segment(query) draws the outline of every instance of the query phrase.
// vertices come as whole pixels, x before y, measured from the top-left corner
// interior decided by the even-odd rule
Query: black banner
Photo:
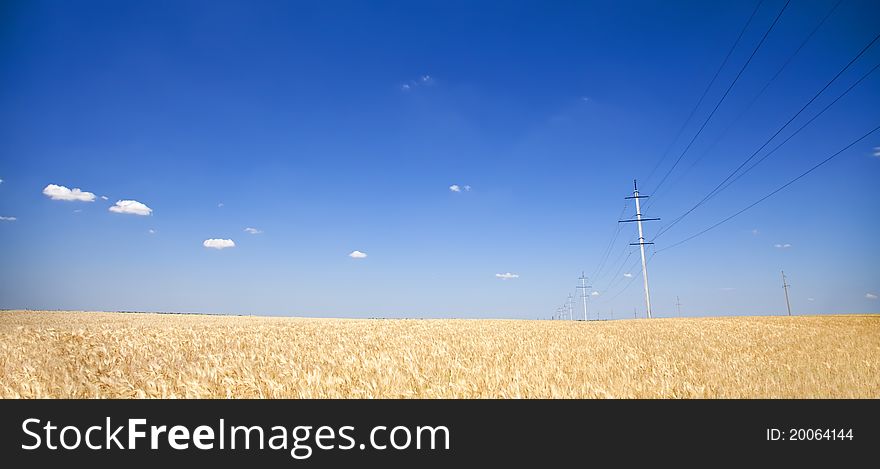
[[[838,467],[869,460],[880,443],[878,401],[775,400],[631,401],[467,400],[289,400],[276,401],[164,400],[160,401],[110,400],[1,401],[0,453],[37,468],[57,464],[91,467],[119,465],[192,464],[263,464],[320,467],[337,467],[358,464],[386,467],[488,463],[515,467],[582,466],[604,461],[611,464],[654,463],[710,466],[732,463],[759,465],[828,461]]]

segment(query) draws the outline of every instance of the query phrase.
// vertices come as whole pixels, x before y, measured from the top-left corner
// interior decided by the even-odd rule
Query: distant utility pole
[[[788,289],[791,285],[787,283],[786,275],[785,277],[784,271],[782,271],[783,287],[785,294],[786,303],[788,312],[788,315],[791,316],[791,309],[789,300]]]
[[[568,293],[568,308],[569,320],[573,320],[573,302],[572,295]]]
[[[587,321],[588,319],[587,303],[588,291],[587,289],[593,287],[590,285],[586,285],[586,281],[587,279],[583,271],[582,274],[579,278],[581,282],[580,286],[576,287],[581,290],[581,295],[583,300],[584,320]]]
[[[660,218],[643,218],[640,208],[640,199],[650,197],[639,195],[637,187],[637,181],[634,179],[634,187],[633,196],[625,198],[628,199],[635,199],[636,211],[636,219],[620,220],[619,223],[632,222],[637,222],[638,227],[639,243],[629,243],[632,245],[639,245],[641,254],[642,270],[644,284],[647,314],[648,319],[652,318],[650,299],[648,279],[644,246],[653,242],[645,242],[642,225],[642,221],[651,221],[660,220]]]
[[[680,300],[678,296],[676,296],[676,305],[677,309],[678,317],[681,317],[681,305]]]
[[[637,308],[634,307],[634,318],[638,319],[637,318]]]

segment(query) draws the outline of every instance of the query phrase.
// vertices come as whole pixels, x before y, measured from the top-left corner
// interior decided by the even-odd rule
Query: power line
[[[819,112],[778,145],[769,152],[760,158],[738,175],[731,180],[714,194],[711,196],[713,197],[727,188],[762,162],[816,119],[870,75],[880,67],[880,61],[873,67],[849,87],[841,94],[826,106]]]
[[[606,293],[610,292],[625,279],[632,277],[619,276],[618,277],[616,273],[616,278],[612,282],[604,291]],[[638,265],[641,259],[636,259],[634,263],[631,264],[627,270],[628,273],[634,270]],[[618,274],[626,264],[625,262],[618,270]],[[629,254],[631,255],[634,251]]]
[[[724,93],[691,140],[674,163],[665,174],[658,185],[654,188],[654,192],[658,191],[665,181],[682,159],[702,132],[740,78],[779,20],[792,0],[787,0],[785,4],[764,34],[750,55]]]
[[[842,153],[880,129],[880,125],[877,126],[865,134],[858,138],[801,174],[751,204],[722,220],[695,234],[680,241],[656,251],[658,253],[671,249],[695,238],[723,224],[759,204],[769,198],[801,179],[827,163]]]
[[[880,34],[878,34],[852,59],[807,102],[784,124],[772,135],[754,152],[712,190],[697,203],[674,220],[668,225],[662,228],[654,238],[658,238],[715,195],[732,178],[789,125],[811,104],[847,70],[880,38]],[[873,71],[873,69],[855,83],[857,84]],[[851,90],[854,85],[837,98],[839,99]],[[826,110],[830,105],[819,113],[816,117]],[[806,123],[808,124],[813,121],[811,120]],[[802,129],[798,129],[795,134],[801,130]],[[838,100],[833,100],[832,104]]]
[[[613,287],[615,285],[619,282],[620,277],[619,276],[622,270],[627,264],[627,262],[634,252],[634,250],[630,250],[626,257],[623,261],[619,266],[617,270],[609,282],[605,289],[601,291],[610,291]],[[625,250],[620,253],[626,252]]]
[[[628,240],[624,239],[625,242],[621,245],[621,248],[610,265],[619,265],[624,254],[627,254],[627,259],[633,252],[631,248],[630,243],[637,241],[637,235],[635,235]],[[611,272],[610,267],[604,274],[593,278],[593,282],[598,284],[601,278],[602,283],[608,283],[603,280],[607,280],[609,282],[613,281],[617,274],[608,279],[608,274]],[[618,273],[621,267],[618,267]],[[625,263],[626,259],[622,262]]]
[[[831,9],[827,12],[795,50],[769,80],[765,83],[761,89],[742,110],[719,135],[714,141],[685,171],[676,181],[680,181],[682,177],[693,169],[699,162],[703,160],[734,126],[752,107],[764,93],[775,81],[812,38],[815,34],[833,14],[844,0],[838,0]],[[654,195],[656,199],[660,194],[659,190]],[[646,209],[651,205],[646,204]],[[675,185],[670,187],[677,187]]]
[[[640,278],[641,272],[637,274],[632,276],[629,282],[625,285],[623,289],[621,290],[612,297],[606,301],[606,303],[613,301],[625,292],[627,291],[630,286],[634,283],[636,279]],[[649,264],[658,251],[656,251],[647,259],[646,263]]]
[[[615,231],[600,261],[599,266],[595,272],[591,277],[595,279],[599,276],[607,261],[607,259],[611,252],[614,244],[621,230],[621,226],[617,222]],[[628,204],[628,200],[625,200],[624,204],[621,210],[620,214],[616,219],[620,219],[624,214]]]
[[[708,84],[697,102],[679,129],[674,138],[648,176],[645,181],[646,185],[650,181],[656,171],[666,159],[669,153],[693,117],[709,91],[726,65],[732,54],[740,42],[742,38],[758,11],[764,0],[760,0],[757,4],[731,47],[728,51],[719,67]]]

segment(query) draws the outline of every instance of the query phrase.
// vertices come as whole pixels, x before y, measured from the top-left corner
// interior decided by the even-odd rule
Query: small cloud
[[[106,196],[103,195],[99,197],[102,198],[100,199],[107,201],[105,200],[109,200],[110,199]]]
[[[504,280],[514,279],[519,278],[519,275],[514,273],[506,272],[508,273],[496,273],[494,277]]]
[[[148,216],[152,214],[152,209],[140,202],[133,200],[119,200],[113,206],[109,207],[109,211],[116,213],[137,215],[142,216]]]
[[[256,228],[248,227],[244,229],[244,231],[250,234],[254,235],[263,233],[264,232]]]
[[[153,229],[148,229],[148,233],[151,235],[153,235],[157,233],[157,230]]]
[[[91,202],[95,200],[95,194],[84,191],[78,188],[70,189],[64,186],[49,184],[43,189],[42,193],[53,200],[74,201],[78,201]]]
[[[220,208],[224,207],[224,203],[221,202],[217,204],[217,207]]]
[[[235,247],[234,241],[230,239],[208,239],[203,242],[203,247],[210,248],[220,250]]]
[[[866,299],[871,300],[877,300],[878,298],[879,297],[875,294],[871,293],[866,293],[865,296]]]
[[[469,185],[465,185],[464,188],[465,191],[467,192],[471,191],[471,186]]]
[[[816,300],[814,298],[810,297],[806,299],[808,300],[806,301],[813,302]]]
[[[723,287],[719,290],[726,291],[733,291],[737,289],[733,287],[732,287]]]
[[[873,156],[876,157],[880,157],[880,147],[874,147],[873,150]],[[0,180],[1,183],[3,181],[1,180]]]
[[[595,291],[591,293],[591,296],[599,296],[600,294],[599,292]]]
[[[12,222],[17,220],[17,218],[16,217],[12,217],[0,216],[0,221],[7,221]]]
[[[82,209],[77,209],[73,210],[73,213],[81,213],[82,211]]]
[[[788,249],[792,247],[792,245],[788,243],[784,243],[786,244],[775,244],[774,247],[778,249]]]
[[[591,98],[584,96],[582,98],[581,96],[581,101],[585,103],[590,102],[591,100]]]
[[[5,181],[3,179],[0,179],[0,184],[1,184]]]
[[[461,192],[461,188],[459,185],[455,184],[449,186],[449,190],[453,192]]]
[[[420,76],[417,80],[410,80],[400,86],[401,91],[408,92],[413,90],[419,87],[432,85],[434,82],[434,78],[427,74],[425,74]]]
[[[367,254],[363,252],[356,250],[351,252],[348,256],[355,259],[362,259],[367,257]]]
[[[627,278],[632,278],[633,276],[633,274],[629,273],[624,273],[623,276]]]
[[[759,235],[759,231],[756,227],[755,229],[752,229],[751,232],[752,235],[755,236]]]

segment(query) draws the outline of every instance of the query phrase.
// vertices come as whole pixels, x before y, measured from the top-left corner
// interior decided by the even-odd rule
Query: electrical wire
[[[880,129],[880,125],[867,132],[867,133],[856,139],[844,147],[791,180],[749,205],[731,215],[693,235],[673,244],[656,251],[658,253],[671,249],[698,237],[712,230],[752,208],[788,187],[827,163],[842,153]]]

